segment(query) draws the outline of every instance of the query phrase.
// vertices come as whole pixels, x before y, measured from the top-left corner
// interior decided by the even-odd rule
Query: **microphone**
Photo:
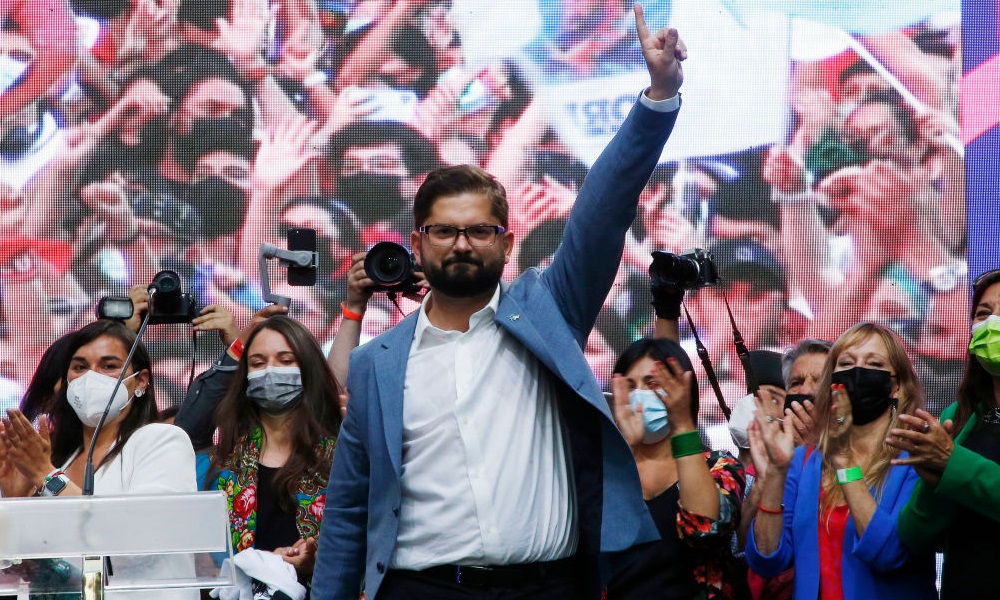
[[[108,400],[104,411],[96,427],[88,449],[85,466],[84,481],[82,492],[82,496],[94,496],[94,471],[93,456],[97,440],[106,420],[115,396],[125,377],[125,372],[132,361],[145,330],[150,321],[154,300],[162,286],[155,285],[156,278],[148,288],[150,299],[150,309],[146,313],[125,361],[124,365]]]

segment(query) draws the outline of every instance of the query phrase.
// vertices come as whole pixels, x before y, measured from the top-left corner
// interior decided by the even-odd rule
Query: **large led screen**
[[[92,319],[100,298],[126,295],[164,269],[177,271],[197,308],[216,304],[243,327],[266,302],[261,289],[261,243],[285,248],[288,229],[305,226],[317,230],[318,275],[315,286],[287,286],[288,270],[275,260],[265,261],[272,292],[291,297],[291,311],[327,346],[337,333],[351,255],[383,240],[409,245],[412,196],[428,171],[444,164],[475,163],[495,175],[508,191],[515,248],[505,276],[548,264],[588,169],[648,83],[630,0],[596,0],[262,1],[74,0],[76,30],[25,23],[19,11],[8,14],[0,46],[0,199],[2,203],[0,386],[6,406],[16,404],[49,343]],[[697,247],[712,252],[720,283],[687,291],[679,335],[691,354],[701,385],[702,426],[720,425],[723,418],[695,351],[695,332],[704,344],[729,406],[747,392],[733,340],[734,323],[748,348],[784,351],[806,337],[831,340],[862,319],[889,324],[906,340],[935,414],[952,401],[966,354],[968,285],[963,149],[958,127],[961,14],[956,0],[866,1],[643,0],[649,26],[678,28],[689,49],[679,122],[640,201],[619,274],[585,351],[599,380],[607,386],[616,356],[631,342],[654,331],[648,270],[653,250],[681,254]],[[147,329],[161,409],[180,403],[190,379],[225,349],[215,332],[195,333],[189,324],[157,324]],[[365,316],[362,343],[399,321],[418,304],[376,293]],[[35,76],[41,66],[64,73],[51,82]],[[76,62],[63,56],[76,46]],[[32,94],[13,94],[31,84]]]

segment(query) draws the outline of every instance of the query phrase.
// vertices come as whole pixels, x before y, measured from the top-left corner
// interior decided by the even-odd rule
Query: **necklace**
[[[988,411],[984,414],[982,419],[983,423],[991,425],[1000,425],[1000,407],[994,407]]]

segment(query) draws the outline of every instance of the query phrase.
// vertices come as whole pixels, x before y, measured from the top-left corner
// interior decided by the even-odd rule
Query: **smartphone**
[[[410,90],[391,88],[350,88],[352,96],[363,98],[363,107],[372,109],[370,113],[366,115],[365,119],[371,121],[390,121],[408,124],[414,122],[418,100],[416,93]]]
[[[288,230],[287,239],[287,249],[291,251],[304,251],[316,252],[316,229],[295,227]],[[292,266],[288,267],[288,284],[294,286],[312,286],[316,284],[317,267],[315,263],[308,267]]]

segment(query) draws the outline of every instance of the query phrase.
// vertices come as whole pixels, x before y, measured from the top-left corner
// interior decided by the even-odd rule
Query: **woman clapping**
[[[900,339],[889,328],[865,322],[844,332],[831,349],[816,396],[816,411],[827,420],[818,446],[794,447],[791,422],[765,418],[760,410],[749,431],[755,463],[766,465],[766,474],[760,505],[747,542],[747,559],[751,569],[765,577],[774,577],[792,565],[796,568],[795,597],[828,599],[859,598],[936,598],[932,553],[912,554],[900,543],[896,521],[918,478],[911,467],[891,464],[892,459],[906,456],[883,442],[890,428],[900,426],[900,415],[911,414],[922,405],[922,390]]]

